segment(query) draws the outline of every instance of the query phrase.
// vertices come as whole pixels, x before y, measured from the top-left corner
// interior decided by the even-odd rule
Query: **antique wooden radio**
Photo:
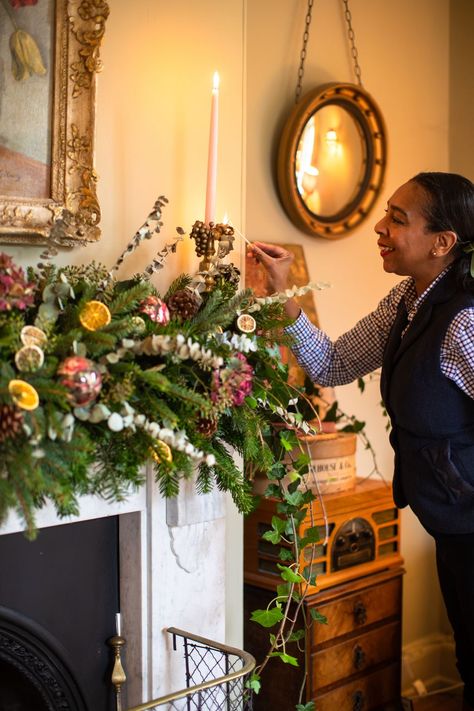
[[[357,479],[355,487],[349,490],[325,495],[314,502],[301,527],[300,536],[307,527],[318,526],[320,530],[320,541],[313,546],[306,547],[301,554],[300,569],[316,575],[316,586],[310,588],[309,592],[316,592],[334,585],[402,564],[400,549],[400,513],[393,502],[390,485],[380,480]],[[263,498],[259,506],[245,521],[245,535],[244,571],[245,583],[273,590],[282,581],[278,567],[280,545],[274,545],[263,538],[264,533],[271,529],[272,516],[277,515],[275,500]]]

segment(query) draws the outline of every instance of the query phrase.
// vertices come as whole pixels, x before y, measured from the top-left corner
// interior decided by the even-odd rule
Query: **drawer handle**
[[[365,665],[366,655],[363,649],[359,644],[354,649],[353,660],[355,669],[360,670]]]
[[[353,613],[354,611],[354,618],[357,625],[365,624],[367,620],[367,611],[365,606],[362,601],[355,602]]]
[[[353,704],[352,711],[363,711],[365,704],[365,699],[364,694],[361,690],[357,690],[353,695],[352,698]]]

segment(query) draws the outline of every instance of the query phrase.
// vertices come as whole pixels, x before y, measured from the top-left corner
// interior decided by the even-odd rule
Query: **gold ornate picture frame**
[[[6,87],[0,87],[5,97],[10,89],[15,100],[0,104],[0,243],[45,244],[68,247],[100,239],[100,209],[96,193],[97,175],[94,168],[95,77],[101,66],[99,51],[110,7],[105,0],[40,0],[0,0],[0,60]],[[15,110],[26,125],[22,135],[15,124]],[[37,99],[46,95],[42,80],[47,82],[46,97],[47,107]],[[38,144],[42,150],[39,160],[34,154]],[[2,121],[1,111],[7,112]]]

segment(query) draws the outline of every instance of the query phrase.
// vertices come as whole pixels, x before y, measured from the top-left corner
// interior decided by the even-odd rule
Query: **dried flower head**
[[[12,259],[6,253],[0,253],[0,311],[10,311],[14,309],[24,310],[33,305],[34,299],[35,285],[27,281],[25,275],[24,270],[14,264]]]

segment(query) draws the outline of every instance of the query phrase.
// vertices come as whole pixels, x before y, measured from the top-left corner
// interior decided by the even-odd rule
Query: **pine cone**
[[[217,268],[219,273],[219,277],[235,286],[239,286],[240,276],[240,271],[234,264],[231,263],[227,264],[219,264]]]
[[[209,438],[213,436],[217,430],[217,420],[212,418],[204,418],[202,417],[198,419],[196,427],[197,431],[205,437]]]
[[[240,270],[231,263],[229,264],[219,264],[217,268],[218,274],[216,277],[216,287],[221,290],[224,297],[228,299],[235,295],[238,289],[240,281]]]
[[[14,438],[21,433],[23,424],[23,414],[19,409],[14,406],[4,404],[0,404],[0,443],[10,438]]]
[[[200,304],[198,299],[189,289],[182,289],[175,292],[168,300],[167,304],[171,315],[176,318],[183,320],[191,319],[198,311]]]

